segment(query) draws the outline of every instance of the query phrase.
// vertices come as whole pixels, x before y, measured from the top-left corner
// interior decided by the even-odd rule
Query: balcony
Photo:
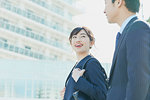
[[[29,0],[32,1],[34,3],[35,3],[53,12],[63,17],[65,17],[64,14],[64,13],[63,9],[59,9],[59,8],[49,4],[44,1],[40,0]]]
[[[3,1],[1,4],[1,7],[6,9],[17,14],[27,18],[41,24],[57,31],[61,33],[65,33],[63,34],[68,35],[67,30],[68,29],[64,29],[59,23],[57,25],[56,22],[52,21],[49,21],[44,18],[37,15],[33,12],[25,9],[22,9],[18,7],[16,7],[12,5],[8,2],[7,1]]]
[[[32,31],[27,30],[21,27],[16,26],[12,24],[11,24],[8,22],[1,20],[0,21],[0,28],[2,28],[17,34],[19,34],[27,37],[41,42],[47,44],[51,46],[55,46],[54,47],[62,49],[66,51],[70,52],[70,48],[67,47],[63,44],[57,40],[52,39],[48,39],[44,36],[40,35],[40,32],[39,34],[35,33]]]
[[[47,57],[40,53],[32,51],[31,50],[19,47],[12,44],[6,43],[8,42],[2,42],[4,41],[0,40],[0,48],[3,49],[7,50],[8,51],[16,53],[30,57],[41,60],[46,60],[48,58],[50,57]]]

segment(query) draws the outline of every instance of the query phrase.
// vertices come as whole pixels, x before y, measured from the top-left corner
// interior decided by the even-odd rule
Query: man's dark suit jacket
[[[71,74],[72,73],[72,71],[68,77],[68,79],[66,85],[66,89],[65,93],[64,100],[74,100],[73,95],[74,92],[78,90],[80,91],[80,95],[86,97],[86,99],[84,100],[106,100],[106,95],[107,89],[105,81],[106,77],[106,75],[103,68],[102,67],[98,60],[94,58],[92,58],[86,63],[85,68],[85,70],[84,77],[80,77],[77,82],[77,83],[74,81]],[[81,69],[87,58],[88,59],[92,56],[90,55],[89,55],[84,58],[77,64],[76,68],[80,68]]]
[[[131,19],[123,31],[118,43],[118,45],[115,51],[110,74],[109,81],[109,89],[107,95],[107,100],[150,100],[150,29],[149,25],[142,21],[141,21],[137,19],[139,18],[135,17]]]

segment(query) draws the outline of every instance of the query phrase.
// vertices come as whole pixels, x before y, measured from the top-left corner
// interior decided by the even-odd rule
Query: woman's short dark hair
[[[71,42],[73,35],[77,35],[81,30],[84,30],[89,38],[91,40],[89,41],[94,41],[95,40],[94,37],[93,33],[90,31],[92,30],[90,30],[86,27],[78,27],[74,28],[69,37],[69,41]]]
[[[125,5],[129,11],[134,12],[134,13],[139,12],[140,5],[140,1],[138,0],[123,0],[125,1]],[[112,0],[112,3],[116,2],[114,1],[116,0]]]

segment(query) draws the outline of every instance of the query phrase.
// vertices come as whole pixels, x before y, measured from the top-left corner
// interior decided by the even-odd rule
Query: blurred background
[[[76,61],[75,54],[71,48],[68,39],[69,35],[73,28],[80,26],[86,26],[90,28],[94,34],[96,41],[95,46],[92,48],[91,53],[93,55],[100,61],[109,76],[109,73],[115,45],[115,40],[116,34],[119,30],[118,25],[114,24],[108,24],[107,20],[104,13],[104,0],[0,0],[0,100],[61,100],[59,92],[63,89],[65,80],[71,69],[74,65]],[[140,12],[136,15],[140,18],[150,23],[150,11],[149,13],[150,5],[149,7],[150,1],[148,0],[141,0]]]

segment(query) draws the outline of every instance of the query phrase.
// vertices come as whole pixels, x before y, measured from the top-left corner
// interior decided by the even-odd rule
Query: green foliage
[[[148,18],[147,22],[150,23],[150,16],[149,19]]]

